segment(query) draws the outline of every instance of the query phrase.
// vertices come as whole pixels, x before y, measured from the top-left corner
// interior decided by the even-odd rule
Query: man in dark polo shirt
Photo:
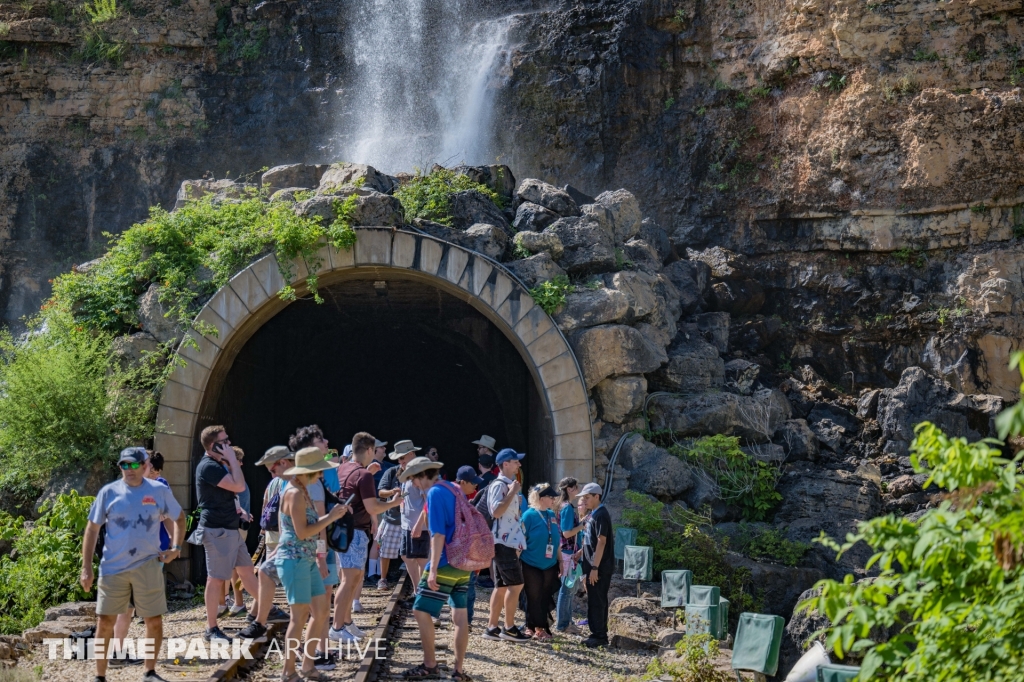
[[[588,625],[592,635],[583,642],[585,647],[592,648],[608,645],[607,623],[609,606],[608,597],[614,566],[614,535],[611,517],[602,500],[602,488],[596,483],[587,483],[576,497],[582,498],[585,507],[589,512],[585,526],[581,554],[584,586],[587,592],[588,612]]]
[[[197,500],[201,509],[200,524],[203,530],[203,539],[208,577],[204,595],[207,614],[207,628],[202,638],[207,641],[216,639],[231,640],[217,625],[220,600],[235,568],[239,568],[238,574],[246,590],[252,595],[258,594],[258,582],[253,570],[252,562],[239,531],[242,512],[236,501],[236,495],[247,488],[239,463],[223,426],[216,425],[203,428],[200,438],[205,453],[196,469]]]

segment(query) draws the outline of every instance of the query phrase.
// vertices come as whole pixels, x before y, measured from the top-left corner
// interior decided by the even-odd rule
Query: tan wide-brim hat
[[[308,447],[300,450],[295,454],[295,466],[283,471],[282,475],[292,475],[313,473],[330,469],[337,468],[340,464],[325,460],[323,452],[319,448],[313,447]]]
[[[493,451],[497,450],[496,449],[496,441],[493,437],[486,435],[482,435],[480,439],[472,442],[474,444],[485,447]]]
[[[439,462],[435,462],[426,457],[421,456],[415,458],[408,463],[403,471],[399,475],[399,481],[403,483],[413,476],[428,470],[435,469],[439,469],[443,467],[443,463]]]
[[[402,440],[397,442],[396,442],[394,451],[388,454],[389,459],[397,461],[399,459],[403,456],[412,452],[421,451],[421,447],[416,447],[411,440]]]
[[[285,459],[294,459],[294,454],[290,452],[286,446],[279,445],[269,448],[264,454],[256,463],[257,466],[262,466],[276,462]]]

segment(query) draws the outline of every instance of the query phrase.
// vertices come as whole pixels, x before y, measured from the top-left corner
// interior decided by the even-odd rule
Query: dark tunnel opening
[[[251,511],[258,521],[269,473],[254,464],[268,447],[285,443],[298,426],[315,423],[322,428],[331,447],[341,451],[356,432],[364,430],[389,443],[389,452],[398,440],[411,438],[418,447],[436,446],[450,480],[461,465],[476,465],[476,441],[483,433],[495,437],[498,448],[509,447],[527,453],[523,470],[525,483],[537,482],[550,475],[550,425],[534,379],[516,347],[495,324],[466,302],[424,282],[390,278],[386,280],[354,279],[321,288],[324,304],[305,299],[294,302],[256,331],[236,356],[208,410],[209,423],[224,423],[233,443],[246,451],[243,469],[251,492]],[[249,533],[248,544],[253,552],[258,544],[258,525]]]

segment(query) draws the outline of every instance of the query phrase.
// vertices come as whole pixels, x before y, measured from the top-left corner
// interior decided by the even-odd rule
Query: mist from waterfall
[[[502,84],[502,71],[508,56],[507,43],[514,16],[492,11],[488,15],[487,2],[466,0],[351,0],[345,15],[349,66],[340,98],[342,102],[333,151],[338,159],[369,164],[385,172],[411,171],[415,168],[428,169],[434,162],[446,165],[494,163],[496,155],[491,147],[494,97]]]

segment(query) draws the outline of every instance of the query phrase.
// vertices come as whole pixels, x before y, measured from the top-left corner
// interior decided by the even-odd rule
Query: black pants
[[[608,597],[612,575],[612,571],[603,572],[599,571],[597,583],[593,585],[589,584],[589,573],[585,567],[582,577],[585,583],[587,593],[588,615],[588,625],[593,639],[607,641],[608,637],[607,621],[609,604]]]
[[[554,607],[554,596],[559,586],[558,569],[557,564],[547,569],[540,569],[523,562],[522,567],[524,582],[524,591],[527,603],[526,612],[526,626],[533,629],[549,630],[549,615]]]

